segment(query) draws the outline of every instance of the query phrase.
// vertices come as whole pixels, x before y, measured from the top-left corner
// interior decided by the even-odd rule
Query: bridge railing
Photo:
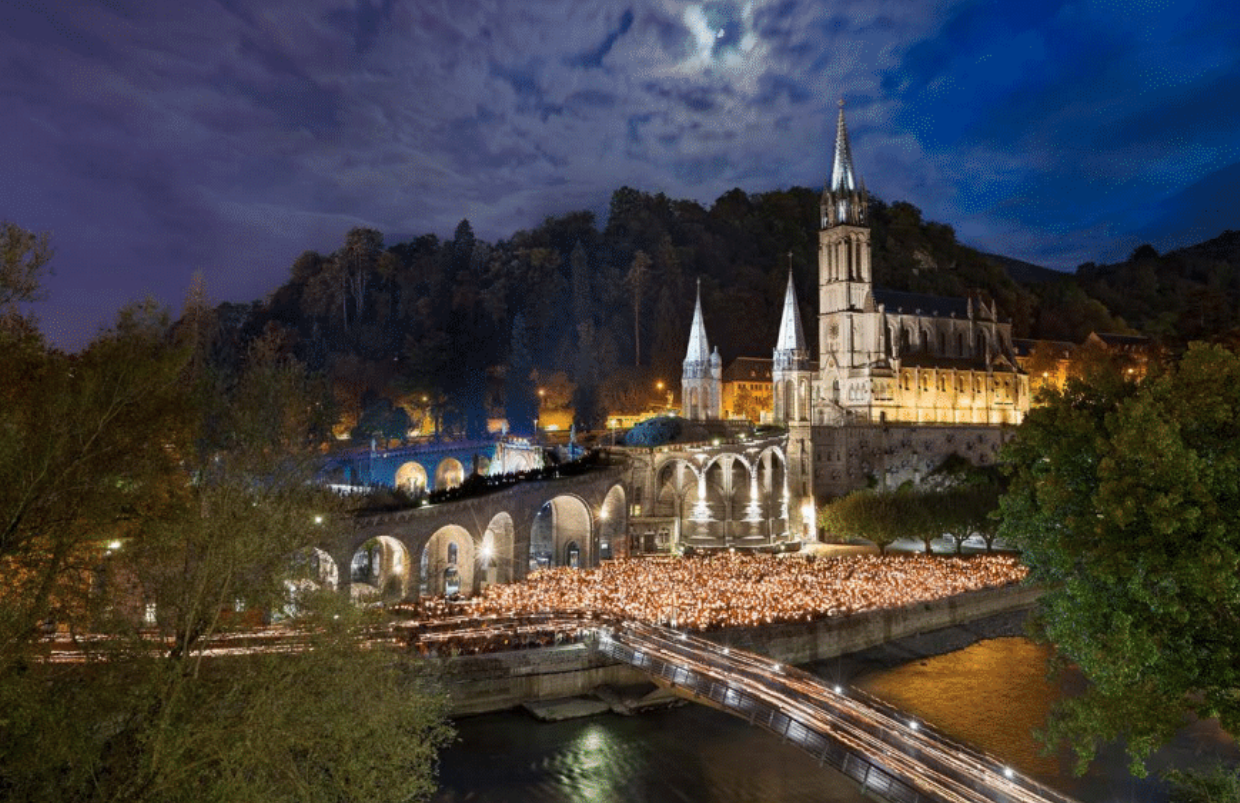
[[[659,677],[699,697],[710,700],[795,745],[818,760],[820,766],[827,763],[868,790],[892,803],[938,803],[938,799],[922,792],[866,757],[846,748],[824,734],[737,686],[682,666],[677,666],[606,637],[596,637],[593,644],[601,653]]]

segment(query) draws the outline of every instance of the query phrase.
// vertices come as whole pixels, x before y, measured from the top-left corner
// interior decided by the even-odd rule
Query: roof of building
[[[808,352],[808,348],[797,303],[792,271],[790,267],[784,305],[776,347],[776,351],[791,351]]]
[[[851,156],[851,152],[843,107],[843,101],[841,101],[837,125],[837,135],[830,188],[833,192],[844,193],[855,191],[858,187]]]
[[[1068,358],[1077,347],[1075,343],[1065,341],[1013,338],[1012,342],[1015,353],[1019,357],[1029,357],[1037,347],[1051,349],[1052,353],[1061,358]]]
[[[773,358],[745,357],[738,357],[725,367],[722,376],[723,382],[742,381],[772,382]]]
[[[875,303],[883,305],[888,313],[900,312],[906,314],[916,314],[949,317],[954,313],[956,318],[969,319],[969,303],[967,299],[897,291],[875,287],[872,292]]]
[[[697,288],[697,296],[694,315],[691,327],[691,332],[685,359],[686,362],[706,362],[710,359],[711,353],[704,326],[701,302],[701,287],[699,278]]]
[[[1150,347],[1153,341],[1148,337],[1140,335],[1125,335],[1121,334],[1092,332],[1089,337],[1096,338],[1109,346],[1118,347],[1141,348]]]
[[[711,436],[708,430],[700,424],[678,416],[660,416],[637,423],[623,435],[625,446],[654,447],[678,443],[694,443],[709,440]]]

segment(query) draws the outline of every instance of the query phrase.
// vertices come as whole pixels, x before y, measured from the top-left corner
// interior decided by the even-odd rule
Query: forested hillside
[[[1161,255],[1150,245],[1139,246],[1125,262],[1107,265],[1084,264],[1077,270],[1076,279],[1083,289],[1144,334],[1179,344],[1195,339],[1208,338],[1236,328],[1240,323],[1240,232],[1229,230],[1211,240]]]
[[[726,361],[740,355],[769,355],[775,341],[786,276],[791,263],[810,342],[815,344],[819,191],[800,187],[750,196],[735,188],[709,206],[624,187],[613,193],[605,227],[589,212],[571,212],[492,244],[476,237],[465,219],[448,241],[431,234],[389,245],[375,229],[353,229],[333,254],[303,253],[291,266],[289,279],[263,302],[221,305],[216,360],[235,363],[253,338],[264,332],[329,379],[341,419],[362,437],[406,416],[432,419],[450,431],[479,435],[488,416],[506,416],[518,432],[536,416],[538,387],[570,397],[583,424],[597,426],[606,410],[641,409],[653,399],[655,381],[678,383],[697,282],[700,278],[707,331]],[[894,289],[957,296],[979,292],[995,299],[1017,335],[1079,340],[1091,330],[1127,331],[1127,327],[1071,279],[1023,286],[1012,280],[1000,262],[958,242],[950,226],[923,220],[916,206],[873,200],[871,206],[875,282]]]

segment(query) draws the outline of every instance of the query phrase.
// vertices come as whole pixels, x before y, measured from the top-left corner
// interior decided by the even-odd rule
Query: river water
[[[736,718],[702,706],[687,706],[630,717],[609,714],[559,723],[539,723],[523,713],[503,713],[459,720],[459,740],[442,754],[438,803],[609,803],[616,801],[731,803],[860,802],[865,799],[850,781],[775,737]],[[1064,689],[1045,681],[1045,648],[1018,636],[986,640],[942,655],[908,660],[894,665],[845,659],[809,667],[830,681],[844,680],[888,701],[961,740],[974,744],[1085,803],[1120,801],[1166,801],[1166,790],[1154,775],[1141,781],[1130,777],[1122,750],[1112,745],[1083,778],[1072,777],[1069,756],[1042,757],[1031,731],[1042,723],[1052,703],[1081,681],[1069,678]],[[1205,766],[1217,758],[1240,763],[1237,744],[1212,722],[1192,722],[1150,762],[1152,768]]]

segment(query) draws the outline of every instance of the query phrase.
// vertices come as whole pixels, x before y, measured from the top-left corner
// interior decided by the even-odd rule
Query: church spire
[[[857,182],[854,171],[844,111],[844,102],[841,98],[839,105],[835,151],[830,189],[837,193],[850,193],[858,189]]]
[[[843,224],[861,226],[866,225],[868,199],[863,182],[859,182],[853,165],[848,133],[844,112],[844,102],[842,98],[839,102],[839,110],[834,158],[831,178],[821,198],[822,229]]]
[[[790,266],[784,305],[776,348],[776,352],[807,352],[808,350],[797,303],[792,271]]]
[[[705,363],[709,361],[711,355],[703,320],[701,300],[701,288],[700,277],[697,281],[697,298],[685,362],[698,362]]]

